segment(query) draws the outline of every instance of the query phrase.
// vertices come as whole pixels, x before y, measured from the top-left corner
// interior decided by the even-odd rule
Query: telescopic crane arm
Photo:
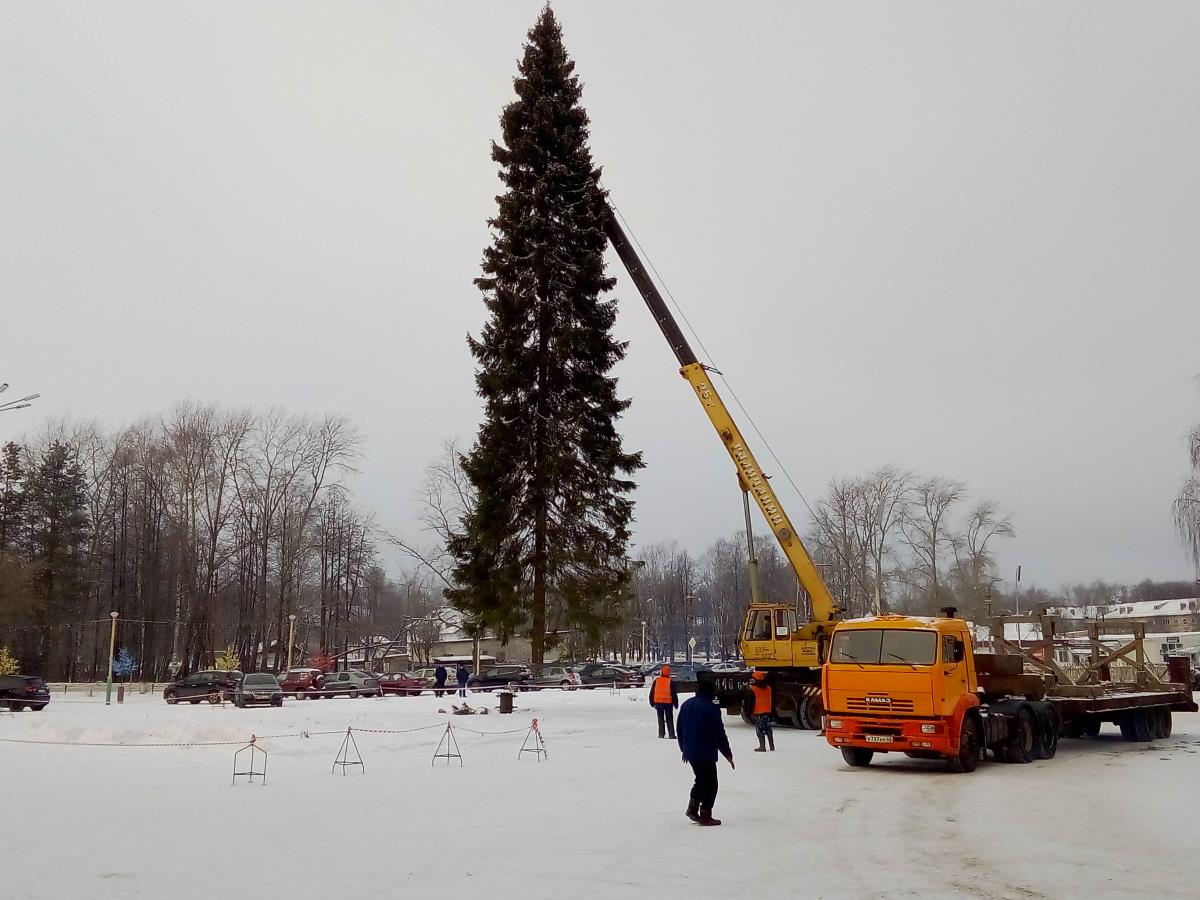
[[[606,228],[606,234],[640,293],[680,364],[680,373],[690,384],[734,463],[742,489],[752,495],[802,585],[810,597],[813,621],[801,628],[801,636],[811,640],[824,630],[821,626],[834,620],[840,611],[772,488],[724,403],[711,383],[705,368],[699,361],[620,225],[614,212],[610,210]]]

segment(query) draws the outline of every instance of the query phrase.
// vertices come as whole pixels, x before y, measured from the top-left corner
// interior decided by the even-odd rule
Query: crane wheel
[[[813,695],[804,698],[800,703],[797,711],[797,715],[799,727],[809,730],[819,731],[822,726],[823,707],[819,696]]]

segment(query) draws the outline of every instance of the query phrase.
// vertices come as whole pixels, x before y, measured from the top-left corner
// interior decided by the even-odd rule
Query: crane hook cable
[[[718,375],[730,395],[775,463],[795,492],[815,523],[816,515],[806,498],[741,400],[723,372],[711,364],[712,356],[680,305],[673,295],[668,285],[655,266],[651,258],[640,243],[634,230],[627,219],[613,200],[609,191],[609,205],[622,221],[624,229],[633,241],[647,266],[658,282],[703,353],[710,361],[710,365],[706,365],[705,369]]]

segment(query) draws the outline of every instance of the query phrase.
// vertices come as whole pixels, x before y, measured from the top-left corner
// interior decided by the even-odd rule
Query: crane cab
[[[754,668],[789,667],[817,667],[821,664],[819,641],[809,635],[798,625],[795,610],[792,606],[773,604],[754,604],[748,609],[744,623],[740,644],[741,652],[747,666]]]

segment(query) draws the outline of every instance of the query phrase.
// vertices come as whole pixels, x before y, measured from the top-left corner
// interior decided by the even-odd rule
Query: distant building
[[[1090,622],[1112,623],[1122,621],[1145,624],[1148,633],[1163,634],[1174,632],[1191,632],[1200,631],[1200,598],[1134,601],[1108,606],[1067,606],[1046,608],[1046,614],[1061,617],[1063,630],[1084,630]]]

